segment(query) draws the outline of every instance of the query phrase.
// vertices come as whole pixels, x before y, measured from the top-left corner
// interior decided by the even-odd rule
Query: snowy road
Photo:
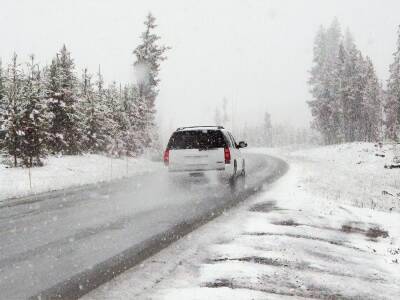
[[[396,174],[383,168],[384,161],[375,156],[373,144],[350,144],[305,150],[285,155],[285,159],[290,165],[290,171],[281,179],[222,215],[97,289],[84,296],[82,300],[134,299],[159,300],[182,299],[188,300],[255,299],[371,299],[400,299],[400,214],[392,210],[383,208],[384,203],[391,204],[384,195],[376,199],[381,210],[368,208],[370,197],[390,184]],[[371,188],[371,168],[376,169],[374,182],[380,182]],[[343,182],[341,177],[343,173],[352,174]],[[329,190],[324,182],[331,182],[332,186]],[[267,153],[275,153],[270,150],[258,149]],[[358,187],[353,185],[352,181],[359,181]],[[400,186],[391,187],[397,192]],[[343,196],[336,196],[340,190]],[[364,200],[363,205],[356,205]],[[320,193],[324,189],[325,195]]]
[[[54,197],[16,205],[0,207],[0,283],[1,299],[20,299],[34,296],[45,290],[44,296],[60,293],[65,296],[76,297],[113,277],[115,273],[119,273],[126,267],[134,265],[207,220],[220,213],[226,208],[245,198],[265,182],[275,180],[287,167],[282,161],[264,155],[248,154],[246,188],[235,192],[227,185],[221,185],[209,178],[188,179],[175,186],[168,183],[165,171],[139,176],[115,185],[63,195],[58,193]]]

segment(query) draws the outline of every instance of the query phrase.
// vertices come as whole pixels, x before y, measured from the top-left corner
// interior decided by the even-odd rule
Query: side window
[[[232,143],[232,147],[237,148],[237,146],[235,145],[237,145],[235,140],[230,132],[228,133],[231,139]]]
[[[225,133],[224,135],[229,147],[233,147],[231,136],[230,137],[229,133]]]

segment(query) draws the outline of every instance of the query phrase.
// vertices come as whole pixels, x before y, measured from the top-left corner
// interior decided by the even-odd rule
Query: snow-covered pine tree
[[[340,24],[335,18],[330,27],[326,30],[321,26],[316,36],[314,44],[314,51],[313,66],[310,73],[309,83],[311,87],[312,100],[308,102],[311,109],[312,115],[314,117],[313,126],[316,130],[320,131],[324,138],[326,144],[336,143],[340,141],[340,130],[341,124],[338,115],[339,111],[338,94],[337,69],[337,62],[340,42],[342,37],[341,33]]]
[[[390,74],[387,84],[387,88],[385,108],[386,137],[397,142],[400,138],[400,25],[398,29],[397,47],[395,52],[393,54],[393,62],[390,66],[389,70]]]
[[[64,44],[60,51],[53,60],[49,68],[46,80],[46,84],[47,96],[50,100],[50,109],[54,116],[52,122],[50,132],[51,136],[50,141],[50,146],[53,152],[57,153],[61,152],[67,154],[77,154],[81,152],[81,147],[82,127],[81,123],[82,117],[80,114],[79,104],[77,94],[77,80],[74,71],[74,63],[68,50]]]
[[[107,132],[105,126],[105,113],[106,109],[104,83],[103,78],[99,67],[95,84],[92,83],[92,76],[89,74],[87,69],[84,69],[81,82],[80,83],[80,107],[84,121],[82,122],[83,144],[83,149],[86,151],[95,153],[105,151],[108,140]]]
[[[365,86],[363,91],[362,100],[361,117],[360,124],[361,136],[364,141],[377,142],[381,140],[382,124],[382,89],[380,85],[371,59],[367,55],[365,62]]]
[[[168,47],[158,44],[159,36],[153,32],[156,27],[155,18],[150,12],[145,19],[145,30],[141,36],[141,43],[133,52],[136,58],[134,64],[137,82],[137,88],[138,96],[136,99],[141,115],[142,121],[137,124],[137,130],[141,131],[140,135],[143,137],[143,148],[152,148],[157,143],[158,137],[155,121],[155,115],[156,111],[155,106],[155,101],[158,94],[158,89],[157,89],[160,79],[159,80],[160,63],[166,59],[164,54]]]
[[[339,60],[342,60],[340,57],[344,52],[342,66],[343,68],[338,79],[340,83],[340,102],[342,110],[343,120],[342,126],[343,130],[343,142],[352,142],[356,140],[362,140],[361,136],[360,136],[362,92],[364,88],[363,72],[364,62],[360,52],[355,45],[352,35],[347,30],[343,45],[343,47],[339,53]]]
[[[107,108],[106,97],[106,90],[104,87],[104,81],[103,76],[101,72],[100,65],[98,71],[96,75],[95,90],[95,101],[96,123],[97,131],[96,135],[97,139],[97,151],[105,152],[107,146],[111,142],[111,137],[109,132],[110,128],[114,127],[112,119],[108,119],[109,115],[109,112]]]
[[[5,129],[4,128],[3,112],[5,112],[6,107],[4,95],[5,92],[4,87],[4,75],[3,73],[2,62],[0,58],[0,152],[3,148],[3,142]]]
[[[27,65],[27,73],[24,80],[22,100],[22,112],[21,129],[24,133],[21,139],[21,155],[24,166],[42,165],[40,158],[45,156],[46,152],[46,142],[48,138],[48,131],[50,126],[51,116],[46,98],[45,98],[43,82],[42,81],[41,72],[37,63],[35,62],[34,55],[30,55],[30,60]]]
[[[82,147],[85,152],[93,152],[97,147],[96,138],[96,134],[94,128],[95,112],[95,100],[94,89],[92,81],[92,75],[88,73],[87,67],[82,71],[82,77],[79,83],[79,100],[80,104],[79,107],[83,117],[82,124]]]
[[[350,75],[351,71],[349,68],[349,55],[342,41],[339,46],[339,50],[337,59],[335,72],[336,80],[337,96],[336,94],[337,103],[336,110],[337,122],[339,122],[339,136],[337,142],[345,142],[347,137],[350,126],[350,122],[349,118],[346,114],[350,106],[351,106],[350,101],[351,88],[350,85]]]
[[[62,133],[61,122],[63,118],[62,116],[64,115],[63,110],[64,105],[61,99],[61,91],[59,76],[58,59],[57,57],[52,60],[50,65],[45,70],[45,89],[46,97],[48,101],[49,109],[51,111],[52,115],[49,132],[49,139],[47,143],[47,148],[53,153],[57,152],[61,152],[64,147],[63,139],[59,137]]]
[[[148,107],[142,97],[139,96],[138,87],[131,85],[126,85],[122,90],[122,99],[121,103],[123,112],[123,120],[122,127],[125,134],[124,140],[125,144],[126,154],[130,156],[135,156],[142,153],[144,149],[151,141],[150,131],[152,128],[148,126],[148,116],[149,114]]]
[[[314,40],[313,55],[313,65],[310,72],[310,78],[308,82],[311,88],[310,91],[313,99],[307,102],[310,107],[312,116],[313,116],[312,127],[321,132],[325,139],[325,142],[328,143],[327,136],[326,138],[327,132],[326,119],[329,112],[327,109],[327,107],[325,99],[327,94],[327,90],[324,83],[325,79],[324,73],[325,74],[326,48],[326,31],[321,25]]]
[[[112,82],[108,87],[105,92],[105,102],[106,106],[105,117],[105,123],[104,127],[110,139],[106,146],[106,151],[111,155],[120,156],[126,154],[125,139],[124,141],[125,134],[125,130],[127,126],[127,119],[122,109],[121,98],[121,93],[117,86],[115,82]]]
[[[343,109],[343,112],[345,120],[345,142],[361,141],[365,140],[364,132],[362,128],[364,123],[363,116],[365,114],[363,111],[363,100],[366,83],[366,63],[364,58],[356,46],[353,38],[349,32],[347,32],[344,43],[347,53],[347,58],[345,67],[346,71],[344,80],[345,80],[347,88],[347,102]]]
[[[4,105],[1,112],[3,123],[3,127],[6,131],[5,138],[3,141],[3,146],[8,154],[13,158],[13,165],[18,166],[18,159],[21,155],[21,139],[23,132],[21,129],[22,109],[23,87],[24,75],[20,65],[17,60],[17,54],[13,54],[12,61],[8,66],[4,81],[4,96],[3,101]]]
[[[325,116],[326,124],[325,129],[327,133],[329,143],[336,143],[341,142],[342,136],[342,113],[340,108],[339,89],[337,74],[337,63],[340,44],[342,38],[341,27],[337,18],[335,18],[326,32],[326,59],[323,77],[324,77],[325,92],[327,92],[325,95]]]
[[[313,99],[308,102],[313,116],[313,127],[321,133],[326,144],[334,143],[370,140],[376,140],[380,125],[379,109],[381,93],[376,75],[371,61],[365,59],[357,48],[349,31],[342,37],[339,22],[335,19],[331,26],[326,31],[321,27],[316,37],[314,48],[314,62],[309,82]]]
[[[4,105],[4,100],[3,102],[5,90],[4,89],[4,77],[2,64],[2,60],[0,58],[0,110]],[[1,128],[1,117],[0,115],[0,130]]]

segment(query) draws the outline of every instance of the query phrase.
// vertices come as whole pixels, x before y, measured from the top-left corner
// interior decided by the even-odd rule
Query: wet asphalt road
[[[23,299],[40,295],[44,298],[51,296],[61,296],[61,298],[77,298],[163,248],[175,240],[216,216],[229,207],[246,198],[260,188],[264,183],[273,181],[286,171],[287,165],[281,160],[259,154],[246,154],[247,175],[245,184],[241,179],[235,186],[218,182],[215,178],[207,177],[192,178],[180,176],[171,182],[166,171],[134,177],[111,185],[92,187],[79,191],[49,194],[36,200],[32,199],[24,203],[0,207],[0,299]]]

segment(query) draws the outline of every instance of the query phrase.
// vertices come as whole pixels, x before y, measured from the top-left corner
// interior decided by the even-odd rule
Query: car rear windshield
[[[185,131],[178,131],[173,134],[170,139],[168,145],[168,149],[203,149],[222,148],[226,148],[226,141],[222,132],[218,130],[189,130]]]

